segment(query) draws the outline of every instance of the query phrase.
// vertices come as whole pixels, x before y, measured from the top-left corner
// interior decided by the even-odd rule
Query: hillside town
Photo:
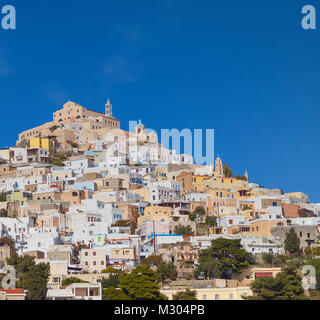
[[[165,148],[158,140],[156,134],[147,130],[142,121],[137,122],[133,132],[122,130],[120,121],[114,117],[112,104],[109,98],[103,114],[69,101],[53,114],[52,121],[19,133],[16,146],[0,150],[0,275],[6,280],[8,265],[15,268],[17,278],[1,284],[0,300],[84,300],[166,299],[173,300],[241,300],[261,297],[259,290],[267,279],[284,277],[291,272],[302,283],[295,294],[299,297],[311,298],[310,288],[317,292],[316,286],[304,286],[301,268],[316,261],[319,255],[320,204],[310,203],[308,195],[300,191],[286,193],[281,189],[270,189],[250,180],[248,170],[236,174],[220,157],[216,157],[214,166],[195,164],[192,156]],[[155,287],[143,289],[145,296],[126,288],[135,280],[143,285],[144,277],[152,279]]]

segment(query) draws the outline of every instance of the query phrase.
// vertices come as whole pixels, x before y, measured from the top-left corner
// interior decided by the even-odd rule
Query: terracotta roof
[[[16,289],[0,289],[0,292],[4,292],[10,294],[24,294],[25,292],[25,290],[23,289],[18,288]]]

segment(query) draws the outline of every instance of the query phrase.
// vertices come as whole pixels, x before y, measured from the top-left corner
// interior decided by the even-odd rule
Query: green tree
[[[163,282],[166,280],[176,280],[177,276],[177,271],[175,265],[171,262],[169,263],[161,262],[157,268],[157,272],[159,275],[162,282]]]
[[[50,274],[50,267],[49,263],[45,263],[35,264],[35,258],[28,255],[23,256],[19,257],[15,252],[10,259],[7,259],[7,264],[14,266],[16,270],[16,276],[18,280],[15,286],[28,290],[26,298],[29,300],[44,300],[46,297],[47,289],[47,285]]]
[[[189,215],[189,219],[190,221],[194,221],[196,219],[196,215],[194,213],[190,213]]]
[[[261,257],[263,262],[267,265],[271,266],[275,265],[274,264],[275,257],[273,253],[263,253]]]
[[[212,259],[209,257],[202,256],[200,264],[195,268],[194,274],[195,278],[199,278],[204,277],[212,279],[217,278],[217,279],[221,278],[222,275],[221,266],[218,260],[216,259]]]
[[[76,277],[69,277],[71,278],[67,278],[63,280],[61,284],[63,288],[64,288],[74,283],[88,283],[88,282],[83,280]]]
[[[51,127],[48,129],[52,132],[53,132],[61,127],[56,125]]]
[[[238,176],[237,174],[234,178],[238,180],[247,181],[248,181],[246,177],[244,176],[242,176],[238,174]]]
[[[120,271],[110,266],[107,267],[107,268],[101,271],[101,273],[117,273]]]
[[[180,291],[176,293],[178,294],[173,295],[173,300],[186,300],[184,301],[191,300],[197,300],[197,291],[191,290],[188,288],[184,291]]]
[[[202,220],[206,214],[206,211],[204,207],[202,206],[197,206],[193,212],[193,213],[196,217],[198,219]]]
[[[120,282],[119,278],[121,273],[117,272],[119,273],[111,274],[110,273],[109,278],[103,278],[101,281],[102,288],[106,289],[107,288],[111,287],[118,288]]]
[[[227,177],[232,177],[233,175],[233,173],[229,166],[227,164],[223,164],[223,168],[224,176]]]
[[[8,211],[5,209],[1,209],[0,212],[0,217],[8,217]]]
[[[179,226],[175,226],[174,232],[179,235],[192,235],[195,233],[191,230],[193,229],[188,225],[189,226],[177,225]]]
[[[27,300],[45,300],[47,292],[47,285],[50,274],[50,263],[39,263],[39,264],[31,266],[30,270],[22,275],[20,279],[17,283],[17,285],[28,291],[26,296]]]
[[[217,223],[217,218],[214,216],[207,216],[205,222],[209,227],[216,227]]]
[[[308,299],[308,297],[304,294],[304,290],[301,282],[301,278],[294,267],[290,266],[285,268],[282,272],[278,273],[275,278],[269,277],[260,277],[256,280],[252,282],[251,287],[252,292],[253,290],[253,296],[245,298],[252,300],[299,300]]]
[[[284,243],[285,246],[284,247],[287,252],[291,255],[299,255],[300,251],[300,240],[297,234],[294,229],[295,228],[291,228],[287,234]]]
[[[313,252],[311,248],[310,247],[306,247],[308,248],[305,248],[304,253],[306,257],[311,258],[313,256]]]
[[[112,286],[102,290],[103,296],[102,294],[102,299],[105,300],[119,300],[117,301],[129,300],[127,295],[124,293],[122,289],[118,289]]]
[[[7,260],[7,264],[12,265],[16,270],[17,278],[18,278],[22,275],[27,272],[31,269],[31,267],[35,265],[35,258],[31,256],[27,255],[20,257],[15,251],[12,256],[8,259]]]
[[[162,255],[149,255],[151,256],[147,256],[149,257],[145,259],[140,263],[145,264],[151,266],[151,264],[155,266],[158,266],[162,261]]]
[[[206,277],[212,278],[219,275],[223,278],[227,279],[231,277],[232,273],[239,274],[245,269],[249,267],[254,261],[252,254],[249,253],[242,247],[240,239],[231,239],[219,238],[212,241],[212,245],[208,248],[200,251],[199,258],[199,264],[194,275],[198,276],[203,274]]]
[[[130,300],[164,300],[167,298],[160,293],[160,288],[158,284],[159,279],[160,279],[159,275],[154,272],[148,265],[141,265],[136,268],[130,273],[125,273],[120,276],[120,282],[119,286]]]

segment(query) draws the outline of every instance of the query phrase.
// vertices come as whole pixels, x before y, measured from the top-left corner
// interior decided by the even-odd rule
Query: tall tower
[[[105,106],[105,115],[109,117],[113,117],[112,112],[112,105],[109,98],[108,98],[107,102]]]
[[[222,161],[220,157],[217,157],[217,158],[215,162],[215,167],[214,172],[216,177],[224,177],[223,167],[222,165]]]
[[[246,168],[244,176],[246,177],[247,181],[249,181],[249,178],[248,173]]]

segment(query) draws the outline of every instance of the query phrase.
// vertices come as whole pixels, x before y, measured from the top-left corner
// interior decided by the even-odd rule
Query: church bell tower
[[[108,98],[107,102],[105,106],[105,115],[108,117],[113,117],[112,112],[112,105],[109,98]]]

